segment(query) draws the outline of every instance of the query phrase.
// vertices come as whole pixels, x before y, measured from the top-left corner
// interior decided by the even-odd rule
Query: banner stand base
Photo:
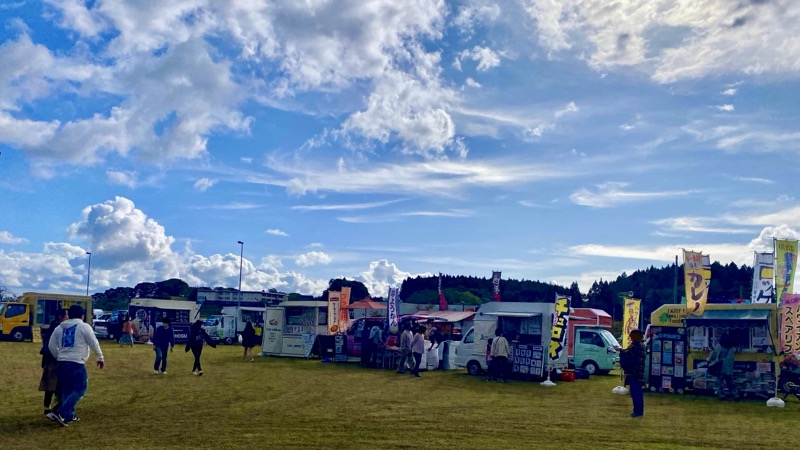
[[[548,371],[548,376],[546,380],[540,383],[541,386],[548,387],[555,387],[556,385],[557,384],[550,380],[550,374],[551,370]]]
[[[768,407],[772,407],[783,408],[785,405],[785,401],[777,397],[774,397],[767,400],[766,405]]]

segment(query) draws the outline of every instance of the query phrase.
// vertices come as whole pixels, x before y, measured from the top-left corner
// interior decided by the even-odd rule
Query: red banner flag
[[[500,292],[500,285],[501,271],[493,271],[492,281],[493,293],[493,300],[499,302],[501,301]]]
[[[442,285],[442,275],[440,272],[439,275],[438,291],[439,295],[439,307],[440,311],[444,311],[448,309],[448,306],[446,298],[443,292]]]

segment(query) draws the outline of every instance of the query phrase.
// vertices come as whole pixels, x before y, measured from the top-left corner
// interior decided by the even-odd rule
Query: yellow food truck
[[[61,308],[67,309],[74,304],[82,306],[87,313],[84,320],[91,325],[92,315],[92,299],[88,296],[26,292],[15,301],[4,302],[0,303],[0,339],[5,340],[9,339],[20,342],[33,339],[34,329],[47,328],[52,320],[56,317],[57,311]]]

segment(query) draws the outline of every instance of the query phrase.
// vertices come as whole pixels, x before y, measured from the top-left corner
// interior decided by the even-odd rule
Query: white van
[[[566,365],[568,352],[563,351],[559,360],[550,362],[547,357],[551,335],[552,320],[555,309],[555,303],[490,302],[480,306],[474,317],[474,325],[464,335],[456,350],[455,362],[457,367],[466,369],[470,375],[479,375],[486,372],[488,368],[485,356],[488,340],[495,337],[495,332],[499,327],[509,339],[512,356],[508,359],[515,373],[520,365],[519,373],[535,376],[546,376],[546,367],[552,363]],[[529,356],[520,361],[516,351],[523,348],[532,349],[533,357]]]

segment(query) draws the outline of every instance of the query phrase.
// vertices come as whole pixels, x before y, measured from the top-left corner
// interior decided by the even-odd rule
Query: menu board
[[[544,368],[544,347],[539,345],[518,344],[514,346],[512,372],[531,376],[542,377]]]
[[[649,368],[649,386],[652,391],[673,391],[682,393],[686,385],[685,377],[686,373],[686,353],[687,349],[685,335],[677,329],[672,329],[668,332],[655,332],[649,348],[650,361]]]
[[[347,354],[346,343],[347,345],[346,335],[340,334],[334,335],[334,362],[347,362]]]
[[[735,361],[733,378],[740,396],[745,397],[766,399],[772,397],[775,391],[775,369],[774,362],[742,361]],[[699,393],[713,394],[717,388],[718,378],[707,374],[707,361],[703,359],[694,359],[693,364],[693,370],[691,374],[693,389]]]

